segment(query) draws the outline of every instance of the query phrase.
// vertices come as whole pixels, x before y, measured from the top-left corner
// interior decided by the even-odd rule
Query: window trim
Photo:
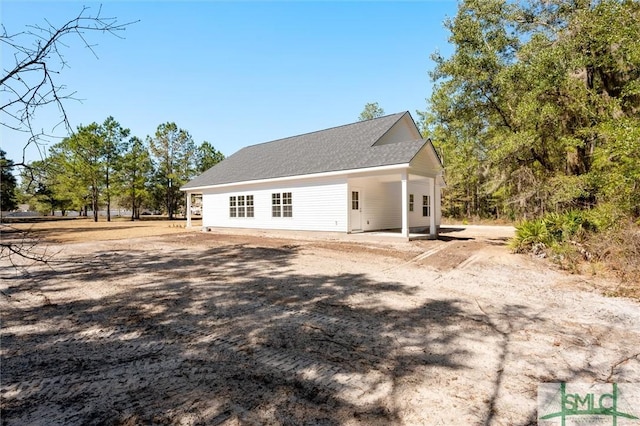
[[[282,208],[281,197],[281,193],[272,193],[272,218],[277,218],[282,217]]]
[[[292,218],[293,216],[293,210],[292,193],[290,192],[283,192],[281,197],[282,203],[282,217]]]
[[[255,214],[254,197],[253,193],[252,195],[247,195],[245,196],[246,204],[246,217],[249,218],[253,218]]]
[[[237,216],[237,197],[235,196],[229,196],[229,217],[232,218],[236,218]]]
[[[430,217],[431,215],[431,211],[430,206],[431,208],[431,202],[430,195],[423,195],[423,206],[422,216],[425,217]]]
[[[240,194],[237,198],[237,217],[241,217],[244,218],[245,216],[245,196]]]
[[[282,192],[272,193],[272,218],[293,218],[293,202],[292,191]]]
[[[235,195],[229,195],[229,218],[235,219],[240,218],[253,218],[255,215],[254,194],[247,194],[239,195]]]

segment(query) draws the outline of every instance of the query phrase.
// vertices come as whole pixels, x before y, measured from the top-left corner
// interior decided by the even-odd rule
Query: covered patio
[[[348,179],[349,203],[348,229],[350,233],[369,232],[375,231],[379,233],[383,232],[408,239],[413,238],[436,238],[441,218],[440,195],[444,182],[440,173],[431,173],[427,170],[423,171],[406,168],[399,172],[368,175],[353,176]]]

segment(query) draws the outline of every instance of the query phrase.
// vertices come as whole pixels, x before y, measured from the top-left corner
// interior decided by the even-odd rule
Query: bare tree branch
[[[44,148],[48,138],[56,138],[55,131],[61,124],[66,130],[64,137],[73,132],[65,107],[66,101],[79,99],[74,98],[75,92],[69,92],[66,86],[57,81],[58,77],[68,65],[63,54],[63,49],[71,47],[71,43],[65,43],[75,38],[98,59],[94,44],[90,44],[87,34],[97,32],[123,38],[120,34],[130,25],[136,22],[119,23],[116,17],[103,17],[101,5],[96,14],[91,14],[88,7],[83,7],[79,14],[60,26],[56,26],[45,18],[46,25],[28,25],[24,31],[9,33],[4,24],[0,24],[0,47],[9,53],[15,61],[3,64],[0,76],[0,126],[13,131],[24,133],[27,141],[23,147],[22,161],[13,163],[13,166],[25,167],[33,177],[33,171],[26,162],[26,151],[29,146],[36,146],[42,159],[44,157]],[[0,243],[0,259],[7,258],[14,267],[22,267],[23,262],[35,262],[49,264],[53,255],[39,244],[39,240],[30,233],[0,223],[0,232],[2,236]],[[46,106],[54,106],[58,108],[60,120],[48,130],[36,128],[34,124],[36,113]]]
[[[14,268],[25,268],[24,262],[41,263],[49,264],[55,254],[48,252],[47,247],[40,244],[40,238],[36,236],[31,232],[27,230],[21,230],[6,224],[0,224],[0,232],[2,235],[0,242],[0,260],[7,258]]]
[[[0,92],[4,101],[0,107],[0,125],[11,130],[26,133],[28,138],[23,150],[23,160],[18,165],[25,165],[24,152],[29,145],[36,144],[40,153],[42,140],[48,138],[55,138],[54,130],[62,124],[68,134],[73,132],[65,107],[65,102],[69,100],[78,100],[74,96],[76,92],[67,92],[67,87],[57,82],[57,77],[68,65],[61,50],[70,46],[64,42],[75,37],[97,58],[99,57],[86,36],[90,32],[105,33],[119,38],[123,38],[120,34],[130,25],[136,22],[119,23],[116,17],[102,17],[101,6],[95,15],[90,14],[88,7],[84,7],[77,16],[58,27],[45,19],[46,25],[29,25],[25,31],[9,34],[3,23],[0,34],[0,45],[13,52],[14,63],[12,68],[7,68],[8,63],[4,65],[0,77]],[[52,103],[60,112],[60,120],[49,130],[34,128],[33,121],[37,110]]]

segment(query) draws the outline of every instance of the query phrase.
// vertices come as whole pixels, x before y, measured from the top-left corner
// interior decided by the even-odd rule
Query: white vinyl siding
[[[347,176],[315,178],[302,178],[298,180],[237,185],[215,188],[203,191],[203,227],[244,227],[260,229],[276,229],[350,232],[351,228],[352,191],[358,191],[358,206],[362,213],[358,217],[358,230],[366,231],[392,229],[400,229],[402,225],[402,200],[400,174],[381,173],[364,177]],[[423,196],[434,197],[431,178],[410,175],[407,187],[408,195],[413,195],[413,211],[408,211],[409,227],[413,229],[427,228],[430,224],[430,217],[423,216]],[[242,205],[245,218],[238,218],[238,211]],[[439,209],[436,209],[436,225],[440,224]],[[439,194],[436,194],[434,202],[439,203]],[[234,208],[236,217],[230,217]],[[274,199],[278,200],[274,206]]]
[[[412,120],[406,116],[405,116],[391,127],[374,145],[378,146],[392,143],[396,143],[399,141],[410,141],[420,139],[421,135]]]
[[[362,230],[365,231],[401,228],[401,198],[399,176],[398,174],[398,181],[394,182],[390,181],[382,181],[376,177],[358,178],[354,178],[349,180],[350,187],[355,187],[360,189],[360,206],[362,213]]]
[[[382,183],[376,179],[366,178],[359,178],[357,179],[351,179],[349,183],[351,187],[356,187],[360,189],[359,197],[359,201],[361,212],[362,231],[366,231],[380,229],[388,229],[396,227],[393,211],[395,207],[388,202],[390,189],[387,183]]]
[[[441,168],[441,167],[438,161],[429,151],[431,151],[434,149],[427,143],[416,155],[411,161],[410,164],[411,169],[415,170],[419,174],[425,176],[437,176]]]
[[[348,180],[350,187],[356,187],[361,189],[360,198],[362,213],[362,229],[366,231],[390,229],[399,229],[402,225],[402,208],[401,185],[399,177],[397,181],[387,181],[388,178],[381,180],[374,177],[356,178]],[[430,195],[428,180],[414,177],[413,181],[409,179],[408,186],[409,195],[413,195],[414,207],[413,211],[409,211],[409,228],[424,228],[429,226],[429,217],[422,217],[422,204],[423,196]]]
[[[241,185],[217,190],[213,189],[203,191],[203,227],[244,227],[264,229],[283,229],[328,231],[347,232],[348,203],[346,177],[327,179],[306,179],[302,181],[281,183],[282,186],[263,184],[245,185],[243,189]],[[237,197],[245,195],[245,208],[248,216],[250,206],[255,214],[252,221],[241,221],[236,218],[229,218],[229,198],[230,193]],[[281,212],[292,216],[273,217],[273,194],[280,194]],[[249,202],[248,195],[252,195],[251,206]],[[283,201],[283,194],[287,195]]]
[[[429,216],[423,216],[423,201],[425,196],[429,197],[431,196],[430,187],[430,183],[428,180],[420,179],[409,183],[410,190],[415,193],[415,198],[414,202],[415,206],[413,212],[409,212],[409,224],[410,228],[424,228],[429,226]]]

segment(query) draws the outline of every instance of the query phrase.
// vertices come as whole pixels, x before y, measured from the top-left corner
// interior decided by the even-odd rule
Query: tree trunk
[[[167,191],[167,196],[166,203],[167,205],[168,219],[171,220],[173,219],[173,214],[174,214],[173,210],[172,195],[171,190],[172,192],[171,181],[169,181],[169,185]]]
[[[132,185],[131,198],[131,203],[132,201],[131,210],[131,221],[134,221],[135,219],[135,211],[136,207],[135,198],[135,189]]]
[[[98,222],[98,191],[96,186],[95,185],[92,189],[92,206],[93,212],[94,222]]]
[[[107,221],[110,222],[111,220],[111,213],[110,215],[111,209],[110,199],[109,178],[109,170],[107,166],[106,175],[106,192],[107,212]]]

